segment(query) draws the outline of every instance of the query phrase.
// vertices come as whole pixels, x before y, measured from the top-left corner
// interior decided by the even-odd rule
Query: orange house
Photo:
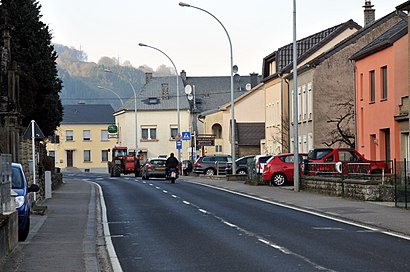
[[[350,58],[355,61],[356,107],[356,149],[368,159],[373,160],[386,160],[401,159],[400,146],[400,124],[393,118],[399,114],[399,107],[403,97],[408,96],[408,45],[407,22],[403,20],[384,33]]]

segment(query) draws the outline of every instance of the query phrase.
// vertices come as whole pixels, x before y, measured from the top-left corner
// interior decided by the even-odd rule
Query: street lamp
[[[120,101],[123,107],[124,105],[124,103],[122,99],[118,94],[119,93],[117,93],[113,90],[106,87],[101,86],[97,86],[97,88],[109,91],[116,95]]]
[[[134,95],[134,114],[135,132],[135,155],[137,158],[138,154],[138,133],[137,116],[137,97],[135,89],[130,81],[127,78],[127,81],[133,91]],[[115,73],[108,69],[104,69],[104,72],[110,73],[114,73],[113,74]]]
[[[293,88],[294,92],[293,95],[293,99],[294,131],[294,190],[299,192],[299,170],[300,172],[299,163],[299,150],[298,146],[299,142],[298,131],[298,107],[297,76],[297,52],[296,29],[296,0],[293,0],[293,84]]]
[[[180,111],[179,92],[179,78],[178,71],[174,63],[170,57],[164,52],[158,48],[142,43],[137,44],[142,47],[147,47],[155,50],[158,51],[167,57],[172,64],[175,70],[176,75],[176,79],[177,107],[177,131],[178,138],[181,134],[180,127]],[[181,151],[182,150],[178,149],[178,161],[181,161]]]
[[[222,27],[224,30],[228,38],[230,47],[230,66],[231,88],[231,155],[233,163],[232,164],[232,174],[236,174],[235,151],[235,124],[234,103],[233,78],[234,70],[233,63],[233,54],[232,43],[229,34],[226,29],[225,27],[220,20],[211,13],[206,10],[203,9],[186,3],[181,2],[180,1],[179,6],[184,7],[189,7],[197,9],[206,13],[213,17]]]

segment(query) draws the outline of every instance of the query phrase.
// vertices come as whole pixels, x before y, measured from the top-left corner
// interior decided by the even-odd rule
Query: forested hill
[[[161,75],[170,74],[170,68],[162,65],[155,71],[146,65],[135,68],[127,61],[120,66],[116,58],[102,57],[97,63],[91,62],[87,62],[87,55],[83,51],[55,43],[54,47],[58,55],[57,64],[60,79],[63,81],[63,88],[60,96],[63,104],[75,104],[79,103],[94,104],[111,104],[116,111],[121,105],[121,101],[112,91],[118,94],[124,102],[128,99],[134,96],[132,89],[129,83],[131,83],[137,91],[141,89],[144,83],[146,71],[152,72],[156,75]],[[97,86],[106,88],[102,89]]]

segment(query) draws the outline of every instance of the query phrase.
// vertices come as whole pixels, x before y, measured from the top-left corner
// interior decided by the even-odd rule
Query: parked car
[[[17,194],[15,197],[16,208],[18,213],[18,241],[25,241],[29,233],[30,227],[30,216],[31,202],[30,193],[39,191],[39,185],[33,184],[28,188],[24,172],[21,164],[17,163],[12,163],[12,190]]]
[[[372,161],[368,160],[363,156],[356,150],[352,148],[315,148],[310,150],[308,154],[307,160],[304,161],[303,166],[303,172],[306,174],[310,172],[310,174],[314,174],[318,172],[337,172],[333,163],[343,162],[349,166],[343,168],[345,173],[357,173],[380,174],[384,171],[386,173],[390,173],[390,168],[388,164],[384,161]],[[324,163],[321,165],[314,165],[314,163]]]
[[[262,174],[266,163],[272,156],[273,155],[256,155],[254,158],[254,164],[256,169],[256,173],[260,175]]]
[[[148,179],[152,177],[163,178],[167,177],[166,176],[166,158],[149,158],[144,164],[141,168],[141,176],[143,180]]]
[[[226,169],[227,162],[232,162],[232,159],[230,155],[213,155],[211,156],[202,156],[198,158],[194,164],[193,172],[198,174],[202,174],[210,176],[218,174],[221,175],[226,174],[225,168]]]
[[[253,159],[254,159],[255,155],[248,155],[250,156],[245,156],[237,159],[236,162],[236,174],[241,175],[247,175],[248,171],[248,166]],[[226,171],[227,174],[232,174],[232,162],[228,162],[227,164]]]
[[[268,160],[262,173],[262,177],[264,181],[270,183],[275,186],[281,186],[287,183],[293,182],[294,174],[294,155],[295,154],[291,153],[276,155],[272,157]],[[299,163],[303,163],[303,160],[307,158],[307,153],[299,153]]]

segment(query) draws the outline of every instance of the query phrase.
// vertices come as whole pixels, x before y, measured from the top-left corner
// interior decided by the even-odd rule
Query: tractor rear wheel
[[[121,166],[119,165],[115,165],[113,168],[113,176],[116,177],[120,177],[121,171]]]

